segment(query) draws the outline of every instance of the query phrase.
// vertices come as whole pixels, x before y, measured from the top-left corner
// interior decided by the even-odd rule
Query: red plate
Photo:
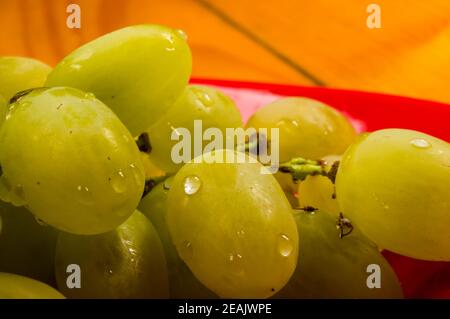
[[[436,102],[390,95],[347,90],[312,87],[218,80],[194,79],[191,83],[205,84],[215,86],[234,99],[241,111],[244,121],[258,108],[277,99],[288,96],[301,96],[313,98],[324,102],[345,113],[352,121],[359,131],[372,131],[385,128],[403,128],[417,130],[450,142],[450,105]],[[413,298],[450,298],[450,262],[432,262],[413,259],[385,251],[383,253],[396,272],[401,283],[406,297]]]

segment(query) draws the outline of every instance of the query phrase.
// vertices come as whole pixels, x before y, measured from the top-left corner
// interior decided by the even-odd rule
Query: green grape
[[[189,79],[191,71],[191,54],[188,44],[179,32],[162,26],[152,25],[138,25],[124,28],[105,35],[77,49],[61,61],[49,75],[46,86],[68,86],[94,93],[98,98],[112,109],[135,137],[159,119],[174,102],[181,93]]]
[[[16,103],[12,104],[0,133],[0,161],[3,173],[0,178],[0,198],[17,206],[27,205],[31,212],[45,223],[64,231],[80,234],[96,234],[112,230],[122,223],[133,213],[139,202],[144,186],[144,171],[137,146],[128,131],[110,109],[90,94],[86,94],[76,89],[59,87],[35,90],[19,99]]]
[[[54,260],[56,244],[57,232],[54,228],[39,224],[32,214],[22,207],[15,207],[7,203],[0,201],[0,219],[2,219],[3,229],[0,235],[0,272],[14,273],[41,281],[53,286],[56,284],[54,276]]]
[[[279,128],[279,143],[280,161],[283,162],[295,157],[300,157],[312,159],[318,159],[331,154],[342,154],[346,149],[356,138],[356,134],[355,130],[345,116],[331,107],[318,101],[306,98],[296,97],[292,97],[279,100],[269,104],[259,109],[252,115],[247,124],[247,127],[260,128]],[[271,140],[270,130],[268,130],[268,140]]]
[[[341,211],[368,237],[381,247],[400,254],[419,259],[450,261],[450,145],[444,141],[416,131],[401,129],[385,129],[363,136],[346,151],[340,164],[336,180],[336,194]]]
[[[245,154],[229,150],[222,150],[208,153],[181,168],[172,181],[168,196],[167,222],[172,239],[180,256],[197,278],[208,288],[221,297],[230,298],[263,298],[271,296],[286,284],[296,267],[298,250],[298,234],[289,203],[274,177],[269,174],[262,174],[263,166]]]
[[[137,210],[129,219],[115,230],[107,233],[98,235],[84,236],[61,233],[58,238],[55,262],[56,268],[56,276],[59,290],[69,298],[168,298],[169,294],[167,267],[162,245],[157,233],[148,219]],[[69,288],[71,282],[70,273],[67,273],[67,267],[73,264],[79,265],[80,274],[80,288]]]
[[[297,97],[290,97],[273,102],[257,110],[250,118],[246,126],[257,129],[268,128],[268,140],[271,141],[271,135],[270,128],[279,128],[279,156],[280,162],[284,162],[296,157],[301,157],[311,159],[318,159],[331,154],[342,154],[346,149],[356,138],[356,131],[344,115],[331,107],[318,101],[307,98]],[[293,195],[297,190],[297,185],[292,180],[276,174],[277,179],[281,185],[287,196],[294,203]]]
[[[226,128],[233,128],[242,127],[242,120],[238,109],[232,100],[217,90],[208,86],[189,85],[171,109],[156,123],[147,130],[151,145],[150,160],[163,170],[169,173],[174,173],[185,163],[175,163],[172,158],[172,150],[175,144],[180,142],[177,140],[171,140],[171,135],[178,132],[177,128],[184,128],[189,130],[191,137],[189,142],[191,146],[189,160],[195,157],[193,147],[195,139],[194,120],[200,120],[203,131],[209,128],[217,128],[225,135]],[[226,141],[220,141],[224,143],[220,148],[225,148]],[[199,134],[204,134],[200,130]]]
[[[33,279],[14,274],[0,272],[0,299],[64,299],[63,295],[53,288],[43,283]]]
[[[6,56],[7,57],[0,57],[0,94],[8,101],[18,92],[29,89],[43,86],[47,77],[51,70],[49,66],[37,60],[31,58]]]
[[[328,177],[320,175],[314,175],[312,176],[308,176],[304,181],[298,182],[298,205],[301,207],[312,207],[320,210],[324,212],[330,213],[337,217],[339,213],[339,206],[334,194],[335,192],[333,183]],[[333,163],[340,160],[341,156],[330,155],[322,158],[322,162],[326,165],[328,171],[333,164]],[[291,177],[288,175],[284,174],[284,176]]]
[[[0,95],[0,126],[1,126],[6,116],[7,110],[7,104],[5,99]]]
[[[341,238],[336,227],[337,218],[333,218],[327,213],[319,211],[312,213],[296,211],[294,215],[301,240],[299,248],[298,265],[294,274],[288,284],[274,297],[282,298],[402,298],[402,289],[394,272],[388,263],[379,252],[376,246],[356,229],[349,234]],[[376,279],[369,277],[373,272],[369,265],[378,265],[379,269],[380,289],[367,284],[373,284]]]
[[[166,223],[167,205],[167,196],[173,178],[171,177],[157,185],[143,198],[139,205],[138,209],[149,218],[157,231],[163,245],[168,266],[170,289],[170,294],[171,298],[181,299],[192,298],[200,298],[200,299],[217,297],[214,294],[199,282],[179,256],[173,243]]]

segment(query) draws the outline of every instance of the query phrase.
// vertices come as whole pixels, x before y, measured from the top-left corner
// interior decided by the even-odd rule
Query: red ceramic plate
[[[450,105],[429,101],[390,95],[347,90],[312,87],[231,81],[195,79],[191,83],[205,84],[215,86],[234,99],[241,111],[244,121],[248,119],[251,114],[260,107],[279,98],[290,96],[301,96],[313,98],[324,102],[345,113],[352,121],[359,131],[372,131],[385,128],[403,128],[417,130],[434,136],[450,142]],[[411,298],[450,298],[450,262],[433,262],[417,260],[384,251],[383,253],[396,272],[402,284],[405,296]]]

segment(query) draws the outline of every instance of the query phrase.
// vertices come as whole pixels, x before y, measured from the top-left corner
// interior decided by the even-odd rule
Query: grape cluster
[[[450,146],[446,141],[412,130],[388,129],[358,135],[347,117],[330,106],[315,100],[299,97],[281,99],[258,109],[244,126],[238,109],[232,100],[214,87],[188,84],[192,66],[190,50],[183,32],[158,25],[137,25],[118,30],[90,42],[71,53],[54,68],[32,59],[15,57],[0,57],[0,298],[402,298],[403,292],[396,275],[380,251],[384,249],[419,259],[450,261]],[[196,121],[201,121],[203,130],[213,129],[226,135],[228,129],[266,129],[267,134],[254,136],[259,147],[278,143],[280,165],[277,174],[268,174],[249,138],[235,147],[223,140],[219,149],[207,149],[198,155],[194,136],[189,136],[188,163],[174,162],[173,155],[181,129],[192,133]],[[217,161],[230,158],[241,160]]]

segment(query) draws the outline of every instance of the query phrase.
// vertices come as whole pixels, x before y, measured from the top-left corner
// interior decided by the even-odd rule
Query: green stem
[[[339,163],[338,161],[331,166],[325,165],[323,161],[317,160],[311,160],[298,157],[292,159],[289,161],[280,164],[279,171],[283,173],[287,173],[291,175],[294,182],[302,181],[307,178],[305,177],[319,175],[327,177],[334,183]]]

